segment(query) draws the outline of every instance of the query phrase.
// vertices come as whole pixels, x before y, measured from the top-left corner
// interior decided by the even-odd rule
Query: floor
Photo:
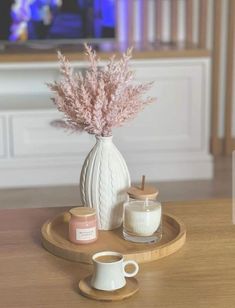
[[[173,182],[162,182],[154,183],[160,191],[159,200],[164,201],[198,200],[220,198],[231,198],[232,194],[232,161],[231,157],[221,157],[216,159],[215,158],[214,177],[212,180],[183,181]],[[77,186],[30,188],[18,189],[4,189],[0,190],[0,208],[38,207],[76,206],[80,204],[79,187]]]

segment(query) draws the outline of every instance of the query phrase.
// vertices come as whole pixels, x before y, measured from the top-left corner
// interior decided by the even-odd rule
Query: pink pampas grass
[[[151,87],[152,83],[148,83],[139,85],[132,85],[133,78],[133,74],[128,65],[132,55],[132,50],[128,49],[122,56],[120,60],[115,61],[115,56],[111,57],[107,65],[99,67],[100,62],[95,51],[85,43],[86,54],[90,62],[90,66],[86,71],[84,76],[80,73],[74,73],[70,64],[62,54],[58,51],[58,56],[60,64],[60,72],[62,76],[62,80],[48,84],[49,88],[55,93],[55,97],[52,99],[59,111],[63,112],[65,116],[65,123],[64,127],[69,127],[74,130],[84,131],[100,136],[112,136],[112,128],[120,126],[127,121],[132,119],[148,104],[153,102],[154,98],[142,98],[143,94]]]

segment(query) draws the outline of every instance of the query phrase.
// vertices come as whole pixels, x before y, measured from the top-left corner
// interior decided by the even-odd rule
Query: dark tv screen
[[[32,40],[61,40],[86,39],[115,38],[115,0],[0,0],[0,40],[15,42],[24,42]]]

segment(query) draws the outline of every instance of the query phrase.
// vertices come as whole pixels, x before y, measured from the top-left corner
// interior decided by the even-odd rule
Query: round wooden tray
[[[68,224],[70,217],[69,213],[65,212],[46,222],[41,228],[43,246],[51,253],[60,257],[70,260],[85,263],[92,263],[91,259],[93,254],[99,251],[108,251],[106,250],[116,251],[122,253],[126,259],[133,259],[139,263],[143,263],[153,261],[167,256],[175,252],[182,247],[185,242],[186,236],[186,230],[184,224],[174,217],[170,215],[163,215],[163,235],[160,242],[153,244],[139,244],[130,242],[123,239],[122,234],[122,228],[110,231],[99,231],[98,240],[94,243],[83,245],[78,245],[71,243],[68,239]]]

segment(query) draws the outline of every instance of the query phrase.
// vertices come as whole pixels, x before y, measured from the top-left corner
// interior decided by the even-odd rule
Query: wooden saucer
[[[79,287],[78,285],[81,294],[86,297],[89,298],[96,300],[105,301],[117,301],[122,300],[131,296],[135,294],[139,289],[137,280],[134,278],[126,278],[126,284],[123,288],[113,291],[104,291],[95,289],[91,287],[90,282],[92,276],[89,276],[79,282]]]

